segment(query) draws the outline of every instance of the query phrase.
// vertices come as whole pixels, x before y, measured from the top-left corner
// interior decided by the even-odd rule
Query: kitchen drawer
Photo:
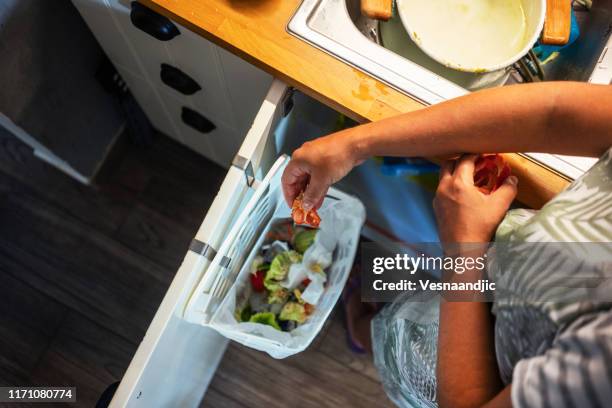
[[[239,149],[241,139],[237,133],[232,129],[226,127],[221,123],[216,123],[216,129],[208,133],[204,134],[181,122],[181,130],[184,143],[192,149],[210,159],[225,168],[230,167],[233,159]]]
[[[229,167],[242,141],[243,135],[201,111],[191,98],[171,90],[166,87],[154,86],[146,79],[133,73],[123,66],[117,66],[118,71],[126,83],[155,128],[225,168]],[[215,128],[211,131],[205,132],[199,131],[183,121],[183,108],[189,109],[200,114],[214,124]]]
[[[203,81],[200,77],[187,73],[192,71],[183,69],[181,64],[172,65],[173,68],[177,68],[184,74],[195,81],[201,88],[201,89],[190,95],[187,95],[178,90],[170,84],[164,82],[161,78],[161,67],[155,78],[152,78],[152,83],[158,88],[162,89],[168,94],[189,104],[204,114],[216,123],[221,123],[224,127],[236,130],[239,128],[227,101],[227,92],[223,88],[220,79],[215,82],[211,81]]]
[[[236,130],[241,130],[239,119],[249,124],[255,115],[256,110],[247,118],[235,115],[236,111],[230,104],[226,82],[222,73],[216,46],[205,39],[186,28],[177,24],[182,35],[174,39],[171,45],[171,51],[177,67],[196,81],[203,88],[192,96],[193,103],[201,111],[205,112],[215,119],[220,120],[227,126]],[[259,106],[266,94],[247,94],[245,99],[252,100]],[[244,78],[231,78],[241,82]],[[250,66],[246,68],[256,69]]]
[[[192,98],[171,90],[164,88],[157,88],[165,107],[177,128],[178,140],[192,149],[215,162],[225,168],[229,167],[241,144],[244,136],[212,116],[195,104]],[[215,129],[208,131],[201,131],[195,128],[183,120],[184,108],[193,111],[195,115],[200,115],[214,124]]]
[[[161,72],[162,64],[167,64],[178,69],[197,82],[201,89],[189,97],[199,110],[206,112],[208,116],[222,122],[227,127],[235,127],[236,120],[229,103],[228,92],[222,80],[218,58],[213,44],[177,23],[173,23],[181,34],[168,41],[160,41],[135,26],[130,19],[130,13],[131,9],[126,2],[115,0],[110,0],[112,11],[121,29],[125,34],[129,44],[134,50],[140,63],[141,68],[156,87],[168,88],[172,92],[180,93],[161,81]],[[264,95],[255,102],[260,103]]]

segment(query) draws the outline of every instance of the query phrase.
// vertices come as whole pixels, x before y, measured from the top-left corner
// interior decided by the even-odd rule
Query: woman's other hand
[[[441,168],[439,184],[433,204],[439,231],[441,243],[470,243],[489,242],[492,238],[497,227],[501,222],[517,193],[517,178],[513,176],[508,177],[502,186],[494,192],[488,195],[484,194],[475,186],[473,177],[476,155],[465,155],[457,161],[453,160],[444,162]]]
[[[354,167],[364,161],[359,157],[355,140],[351,138],[351,130],[349,129],[307,142],[293,152],[292,157],[283,174],[282,179],[283,194],[290,208],[293,201],[300,192],[304,191],[303,208],[307,210],[313,207],[317,208],[321,205],[329,187],[341,179]]]

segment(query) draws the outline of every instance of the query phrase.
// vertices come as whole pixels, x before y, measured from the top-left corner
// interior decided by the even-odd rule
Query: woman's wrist
[[[352,132],[349,139],[349,148],[351,157],[355,165],[358,165],[372,156],[372,148],[374,140],[370,130],[372,126],[370,124],[349,129],[349,132]]]

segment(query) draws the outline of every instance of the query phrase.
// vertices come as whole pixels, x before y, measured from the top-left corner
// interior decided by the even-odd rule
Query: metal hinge
[[[194,238],[189,246],[189,250],[193,252],[203,256],[208,260],[209,260],[211,263],[217,254],[217,251],[208,244],[198,240]],[[220,259],[219,264],[222,268],[227,269],[232,259],[226,256],[222,256],[221,261]]]
[[[190,244],[189,250],[193,252],[203,256],[207,259],[212,262],[217,253],[217,252],[213,247],[208,244],[198,240],[194,238]]]
[[[285,117],[289,114],[292,109],[294,105],[293,94],[294,96],[294,90],[293,88],[289,88],[286,92],[283,98],[282,103],[282,116]]]
[[[238,168],[244,172],[247,186],[252,187],[255,181],[254,170],[251,161],[237,154],[232,161],[232,165]]]

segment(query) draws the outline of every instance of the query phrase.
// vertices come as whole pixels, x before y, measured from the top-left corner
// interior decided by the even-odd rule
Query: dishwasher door
[[[272,134],[278,122],[290,107],[288,86],[279,80],[274,80],[232,164],[185,257],[128,368],[111,402],[111,407],[194,407],[198,406],[212,378],[225,350],[227,340],[211,329],[188,322],[181,317],[191,293],[206,273],[210,263],[234,222],[241,208],[245,205],[258,183],[268,171],[278,156]],[[202,174],[202,181],[206,184],[206,174]]]

